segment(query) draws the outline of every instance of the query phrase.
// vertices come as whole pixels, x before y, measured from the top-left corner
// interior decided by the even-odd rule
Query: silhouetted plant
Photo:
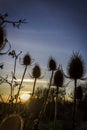
[[[62,87],[63,85],[64,77],[63,72],[59,67],[58,69],[55,73],[54,78],[54,84],[57,88],[58,91],[58,87]]]
[[[24,54],[24,57],[22,61],[20,59],[21,64],[25,66],[25,67],[22,77],[21,82],[19,86],[17,94],[15,96],[16,100],[16,104],[18,99],[18,98],[21,88],[25,74],[28,66],[31,65],[32,61],[30,54],[26,54],[25,56]]]
[[[32,75],[30,75],[30,77],[35,79],[34,82],[33,86],[32,97],[34,95],[36,83],[36,80],[39,79],[44,78],[42,77],[41,76],[41,70],[39,65],[37,64],[36,63],[32,71]]]
[[[78,53],[73,53],[73,54],[68,65],[68,69],[67,69],[69,77],[70,78],[74,80],[74,86],[75,84],[74,93],[74,105],[73,112],[73,116],[72,121],[73,119],[72,126],[72,130],[76,129],[75,128],[75,121],[76,107],[76,94],[77,80],[82,78],[84,75],[85,71],[85,67],[84,62],[81,55]]]
[[[10,102],[13,101],[13,97],[14,95],[13,96],[14,92],[14,87],[15,85],[13,83],[15,78],[16,81],[15,70],[16,72],[16,64],[18,57],[22,52],[21,50],[18,54],[16,54],[15,50],[13,50],[9,52],[8,55],[11,56],[13,56],[11,57],[15,59],[14,62],[14,69],[12,73],[11,88],[11,97]]]
[[[52,81],[54,72],[55,71],[57,67],[55,59],[54,60],[51,56],[51,58],[49,58],[48,65],[48,70],[51,71],[52,71],[50,80],[48,92],[49,93]]]
[[[84,69],[85,65],[84,67],[84,62],[81,55],[78,53],[73,53],[73,56],[72,56],[68,65],[68,74],[70,77],[70,78],[75,80],[80,79],[84,76],[85,68]]]
[[[56,70],[57,67],[55,59],[54,59],[51,57],[50,56],[48,63],[48,67],[49,71],[53,71]]]
[[[60,67],[60,65],[58,69],[55,73],[54,78],[54,85],[56,86],[56,90],[55,101],[55,109],[54,122],[54,130],[56,130],[56,123],[57,109],[57,99],[59,91],[59,87],[62,87],[63,86],[64,78],[63,71]]]
[[[50,79],[50,82],[48,88],[47,93],[45,97],[45,98],[41,111],[40,110],[39,120],[42,118],[45,112],[47,104],[48,104],[48,98],[50,90],[50,89],[52,82],[54,71],[55,71],[57,67],[56,62],[54,58],[50,57],[48,61],[48,62],[47,66],[49,71],[52,71]]]
[[[14,101],[15,97],[14,97],[14,87],[19,86],[19,84],[16,81],[14,81],[14,79],[16,80],[17,79],[15,75],[15,71],[16,71],[16,62],[17,62],[18,57],[22,53],[22,51],[19,52],[18,54],[16,54],[15,50],[10,51],[8,54],[9,56],[12,56],[12,58],[14,58],[15,60],[14,60],[14,68],[12,73],[12,79],[11,79],[11,82],[7,79],[8,77],[7,75],[6,78],[3,77],[2,76],[0,76],[0,84],[5,83],[9,84],[11,88],[11,94],[10,94],[9,102],[10,104],[13,104],[13,101]],[[3,66],[0,66],[3,67]],[[3,65],[3,64],[2,65]]]

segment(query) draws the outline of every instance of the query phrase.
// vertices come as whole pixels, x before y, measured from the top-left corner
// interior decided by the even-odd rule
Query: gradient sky
[[[3,13],[8,12],[9,16],[8,19],[12,20],[16,20],[25,18],[27,22],[26,24],[22,24],[19,30],[15,28],[14,28],[10,25],[7,26],[7,33],[8,39],[12,45],[12,49],[15,49],[17,53],[21,50],[24,52],[21,56],[26,53],[29,52],[33,59],[35,59],[33,63],[38,62],[45,71],[47,68],[47,63],[50,56],[54,57],[58,64],[62,64],[63,67],[65,72],[66,72],[67,65],[70,58],[74,50],[75,51],[80,51],[81,55],[82,55],[86,65],[87,67],[87,1],[85,0],[0,0],[0,12]],[[10,69],[9,74],[12,70],[12,59],[7,56],[2,56],[4,57],[0,57],[1,61],[8,64],[5,64],[4,69],[1,73],[8,73],[8,69],[9,71]],[[20,75],[23,69],[19,64],[18,67],[17,73],[19,71],[18,75],[19,73]]]

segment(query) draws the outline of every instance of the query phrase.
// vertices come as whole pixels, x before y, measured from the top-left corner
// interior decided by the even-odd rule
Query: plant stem
[[[58,129],[56,128],[57,120],[57,106],[58,96],[58,92],[59,90],[57,85],[56,95],[55,96],[54,102],[55,100],[55,107],[54,120],[54,130]]]
[[[76,89],[77,83],[77,79],[75,79],[74,85],[75,83],[74,96],[74,106],[73,111],[72,124],[72,130],[75,130],[75,125],[76,113]]]
[[[35,77],[33,88],[32,97],[34,95],[36,82],[37,79]]]
[[[25,66],[24,72],[22,76],[21,82],[19,86],[16,99],[16,104],[17,102],[20,91],[23,81],[27,68],[27,66]]]
[[[52,71],[50,81],[48,90],[46,95],[45,100],[43,104],[42,111],[40,113],[39,118],[40,120],[43,116],[46,109],[46,107],[48,103],[48,98],[50,90],[51,85],[54,72],[55,71]]]

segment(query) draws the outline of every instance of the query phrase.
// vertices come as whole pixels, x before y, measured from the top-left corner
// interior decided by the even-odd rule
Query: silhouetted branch
[[[0,14],[0,26],[1,26],[7,23],[10,24],[14,25],[12,26],[18,28],[19,28],[22,23],[27,23],[26,20],[27,19],[21,19],[17,21],[8,20],[6,19],[8,16],[8,14],[6,12],[5,14],[1,15],[3,14]]]

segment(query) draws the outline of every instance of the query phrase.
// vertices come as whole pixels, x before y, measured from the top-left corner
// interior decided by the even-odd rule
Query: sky
[[[6,26],[7,32],[7,37],[11,44],[11,48],[14,49],[18,54],[21,50],[23,52],[21,56],[19,57],[21,57],[28,52],[34,60],[34,63],[39,63],[43,71],[43,75],[47,69],[47,63],[50,56],[54,57],[57,62],[57,65],[62,64],[65,74],[67,71],[67,65],[70,58],[73,52],[77,51],[78,52],[79,51],[83,58],[85,62],[86,68],[87,70],[87,1],[85,0],[0,0],[0,13],[5,13],[7,12],[9,16],[8,19],[16,21],[20,19],[26,19],[27,23],[20,26],[20,29],[13,28],[10,24]],[[2,56],[0,56],[0,61],[1,61],[5,63],[4,68],[4,70],[0,70],[1,71],[0,73],[5,75],[9,73],[9,75],[10,75],[13,68],[13,59],[6,55]],[[23,67],[19,65],[19,61],[18,63],[17,68],[17,75],[22,75],[23,69]]]

